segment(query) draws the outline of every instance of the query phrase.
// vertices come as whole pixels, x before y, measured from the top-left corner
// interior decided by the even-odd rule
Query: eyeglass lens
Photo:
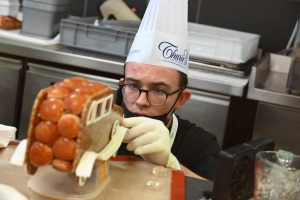
[[[147,92],[144,90],[140,91],[140,89],[136,87],[132,87],[129,85],[125,85],[122,89],[122,91],[124,98],[130,101],[134,101],[138,99],[140,95],[141,92],[143,91],[147,93],[147,97],[148,100],[151,104],[156,105],[160,105],[164,104],[167,98],[166,94],[160,90],[156,89],[149,90],[148,92]]]

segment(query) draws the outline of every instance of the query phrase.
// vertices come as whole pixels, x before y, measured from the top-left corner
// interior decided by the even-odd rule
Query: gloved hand
[[[130,118],[124,118],[122,124],[124,126],[130,129],[126,134],[122,142],[128,143],[127,150],[132,151],[137,155],[141,155],[144,159],[152,163],[159,165],[175,168],[180,170],[180,165],[178,161],[175,156],[171,154],[171,151],[169,131],[161,121],[145,117],[134,117]]]

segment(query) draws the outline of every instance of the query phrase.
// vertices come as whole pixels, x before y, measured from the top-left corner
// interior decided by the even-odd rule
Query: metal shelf
[[[0,36],[0,53],[2,53],[49,62],[63,64],[71,66],[79,67],[83,69],[88,69],[105,72],[113,74],[122,75],[125,58],[94,52],[79,50],[81,49],[68,48],[60,44],[45,46],[38,45],[6,39],[2,40]],[[195,69],[191,69],[189,75],[189,87],[199,90],[230,96],[236,96],[241,97],[243,94],[245,86],[248,82],[248,77],[237,78],[233,78],[229,76],[218,73],[202,72],[200,76],[190,76],[190,74],[194,74]],[[232,79],[237,79],[233,81]]]
[[[249,87],[247,97],[250,99],[257,100],[263,102],[275,104],[292,108],[300,109],[300,95],[291,93],[286,87],[291,59],[291,57],[275,54],[268,54],[262,58],[260,62],[256,64],[256,66],[252,67],[249,83]]]

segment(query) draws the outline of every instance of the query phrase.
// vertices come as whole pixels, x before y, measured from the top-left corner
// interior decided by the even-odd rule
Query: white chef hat
[[[127,58],[126,62],[138,62],[146,64],[161,66],[172,68],[187,74],[188,72],[189,51],[188,38],[188,22],[187,20],[188,0],[151,0],[145,13],[138,31],[136,35]]]

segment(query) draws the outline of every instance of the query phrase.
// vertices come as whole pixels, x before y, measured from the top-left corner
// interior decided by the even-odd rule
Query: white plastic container
[[[16,17],[18,13],[20,5],[18,2],[14,2],[8,1],[0,0],[0,16],[6,16],[10,15],[11,16]]]
[[[205,58],[225,62],[237,64],[244,63],[256,55],[258,47],[260,36],[256,34],[247,33],[228,29],[221,28],[205,25],[193,23],[188,23],[188,28],[190,51],[190,57]]]

